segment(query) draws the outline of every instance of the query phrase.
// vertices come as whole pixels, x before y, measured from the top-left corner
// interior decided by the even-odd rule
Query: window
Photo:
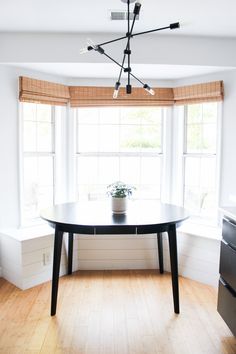
[[[106,195],[106,189],[107,185],[115,181],[120,180],[137,187],[136,198],[149,198],[160,199],[161,170],[163,152],[162,149],[162,134],[163,120],[165,109],[157,107],[98,107],[94,108],[79,108],[76,110],[77,124],[77,180],[78,198],[88,200],[96,199]]]
[[[55,108],[49,105],[36,104],[30,103],[21,103],[22,112],[22,139],[23,150],[22,173],[22,194],[21,199],[22,223],[25,224],[38,217],[40,210],[53,204],[54,200],[54,182],[55,148]]]
[[[194,104],[185,106],[185,116],[184,153],[183,157],[184,159],[184,205],[193,215],[210,219],[216,218],[217,208],[217,133],[218,111],[219,103],[204,103],[202,104]]]

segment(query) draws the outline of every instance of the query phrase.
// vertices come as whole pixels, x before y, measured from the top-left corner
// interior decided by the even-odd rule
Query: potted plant
[[[120,181],[117,181],[107,186],[107,192],[111,197],[112,205],[112,209],[113,213],[121,214],[126,212],[125,211],[127,210],[127,205],[128,197],[131,196],[135,187]]]

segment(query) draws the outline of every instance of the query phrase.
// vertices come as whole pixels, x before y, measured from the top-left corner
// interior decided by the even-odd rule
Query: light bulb
[[[80,49],[80,54],[84,54],[88,52],[88,47],[85,47]]]
[[[87,45],[92,47],[92,48],[96,50],[97,49],[97,45],[89,38],[87,38]]]
[[[155,91],[151,88],[150,87],[150,86],[146,84],[145,83],[143,87],[149,94],[154,95],[155,95]]]
[[[118,96],[118,90],[115,89],[113,93],[113,99],[116,99]]]
[[[98,46],[96,45],[95,44],[91,39],[87,38],[87,47],[85,47],[80,50],[80,54],[84,54],[93,49],[96,50],[98,49]]]
[[[151,95],[155,95],[155,91],[154,90],[150,88],[148,91]]]
[[[113,94],[113,99],[116,99],[118,96],[119,89],[120,85],[120,83],[118,80],[115,85],[115,88]]]

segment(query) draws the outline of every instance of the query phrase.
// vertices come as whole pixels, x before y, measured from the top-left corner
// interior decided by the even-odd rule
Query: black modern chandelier
[[[132,94],[131,77],[138,81],[142,86],[149,94],[154,95],[155,91],[146,83],[145,83],[133,74],[131,67],[131,38],[141,35],[164,30],[169,29],[171,30],[179,28],[180,26],[179,22],[173,23],[168,26],[149,30],[137,33],[133,33],[135,22],[140,12],[141,6],[141,0],[120,0],[124,3],[127,3],[127,31],[125,35],[112,40],[97,44],[94,43],[90,40],[87,41],[87,47],[80,50],[81,54],[88,52],[93,50],[107,57],[111,61],[120,67],[119,77],[115,85],[113,96],[115,100],[118,96],[118,94],[121,83],[121,78],[123,72],[128,74],[128,80],[126,86],[126,94]],[[125,48],[123,54],[123,58],[121,63],[120,63],[105,52],[103,46],[112,43],[125,39],[127,40]],[[131,18],[130,4],[135,2],[133,10],[132,23]],[[125,65],[127,61],[127,66]]]

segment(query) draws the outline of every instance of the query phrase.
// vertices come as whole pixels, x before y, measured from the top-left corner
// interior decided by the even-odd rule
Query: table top
[[[138,201],[129,201],[128,209],[125,214],[114,214],[111,209],[110,200],[100,201],[79,202],[59,204],[42,211],[40,216],[54,226],[68,227],[69,226],[73,227],[95,228],[99,231],[103,231],[106,228],[117,228],[118,231],[124,228],[128,231],[132,232],[132,227],[138,227],[141,231],[141,227],[153,226],[160,225],[164,226],[173,224],[177,225],[189,217],[188,212],[183,208],[169,204],[165,204],[155,201],[146,200]],[[131,227],[130,231],[127,227]]]

